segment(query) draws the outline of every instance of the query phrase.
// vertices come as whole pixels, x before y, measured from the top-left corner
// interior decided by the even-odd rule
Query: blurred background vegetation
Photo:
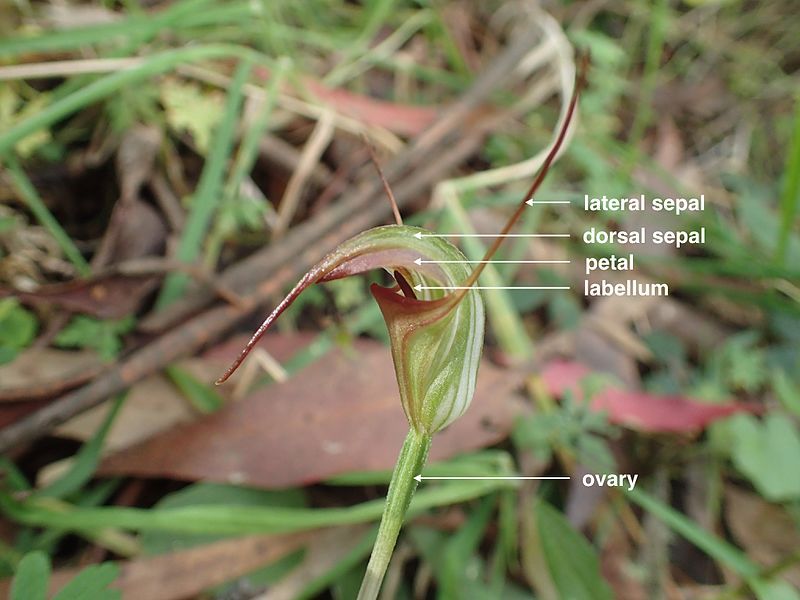
[[[573,203],[530,207],[519,232],[570,232],[570,240],[508,240],[499,259],[573,261],[551,265],[499,264],[481,278],[485,285],[563,285],[569,292],[491,290],[485,294],[490,321],[478,393],[466,417],[435,441],[430,475],[573,477],[539,484],[495,480],[427,482],[420,487],[386,582],[386,598],[800,598],[800,50],[795,2],[624,0],[577,2],[186,0],[57,1],[7,0],[0,5],[0,463],[0,575],[13,599],[43,598],[48,584],[64,598],[354,598],[361,578],[404,425],[379,312],[368,293],[368,277],[311,288],[285,315],[238,380],[224,389],[211,386],[249,330],[311,264],[350,234],[392,220],[362,138],[375,147],[408,222],[443,232],[496,232],[528,186],[559,121],[573,79],[572,49],[591,52],[592,63],[574,135],[540,197]],[[584,258],[627,250],[581,243],[584,230],[642,227],[707,230],[703,246],[636,248],[636,277],[669,283],[667,298],[584,298]],[[626,197],[639,194],[706,198],[706,210],[670,222],[651,214],[584,212],[583,195]],[[638,473],[636,489],[586,487],[588,473]],[[486,248],[473,237],[459,242],[474,261]]]

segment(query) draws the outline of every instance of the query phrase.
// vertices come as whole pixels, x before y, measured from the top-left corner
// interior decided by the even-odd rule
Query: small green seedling
[[[484,260],[470,274],[465,256],[451,243],[423,229],[403,225],[393,198],[386,185],[398,224],[369,229],[344,242],[309,271],[258,328],[236,360],[216,383],[221,384],[234,372],[266,331],[284,310],[309,286],[363,273],[374,268],[383,268],[394,275],[396,286],[388,288],[373,284],[370,290],[379,305],[389,332],[392,355],[402,403],[410,428],[394,469],[378,534],[359,595],[359,600],[372,600],[377,597],[408,507],[427,457],[433,435],[460,417],[468,407],[474,393],[484,336],[484,307],[479,291],[473,287],[485,266],[525,210],[527,200],[533,197],[561,148],[573,117],[587,63],[584,59],[564,121],[553,146],[524,198],[486,254]]]

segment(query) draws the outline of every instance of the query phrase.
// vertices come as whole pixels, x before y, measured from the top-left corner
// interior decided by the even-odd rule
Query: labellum
[[[572,97],[559,134],[529,190],[478,266],[470,273],[464,255],[451,243],[422,229],[399,224],[373,228],[345,241],[310,270],[265,320],[249,341],[238,358],[216,383],[222,383],[228,379],[279,315],[310,285],[360,274],[375,268],[384,268],[394,276],[396,285],[388,288],[373,284],[370,290],[379,305],[389,332],[392,356],[402,403],[410,428],[394,469],[378,534],[359,595],[359,600],[373,600],[378,594],[419,475],[426,461],[433,434],[450,424],[467,410],[474,392],[484,335],[484,308],[480,293],[473,287],[483,269],[526,208],[526,201],[534,196],[562,145],[572,119],[588,61],[584,56]],[[399,222],[399,213],[394,205],[395,214]]]

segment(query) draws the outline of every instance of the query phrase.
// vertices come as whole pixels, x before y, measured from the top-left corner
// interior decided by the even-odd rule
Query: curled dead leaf
[[[22,352],[10,363],[0,365],[0,402],[14,402],[40,400],[53,397],[90,380],[107,367],[96,353],[87,350],[69,351],[46,348],[31,347]]]

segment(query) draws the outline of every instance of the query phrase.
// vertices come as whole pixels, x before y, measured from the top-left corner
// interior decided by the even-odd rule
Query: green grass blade
[[[669,20],[669,2],[665,0],[659,0],[649,9],[650,25],[648,33],[644,69],[634,118],[627,144],[631,151],[624,165],[623,172],[627,179],[631,173],[636,161],[641,153],[639,147],[645,131],[651,120],[652,114],[652,101],[656,86],[659,73],[659,67],[663,50],[665,35]]]
[[[204,414],[210,414],[220,409],[224,404],[224,400],[221,395],[214,390],[211,386],[198,380],[193,374],[186,370],[175,365],[165,366],[165,373],[186,399],[200,412]]]
[[[93,437],[83,445],[76,455],[72,467],[60,478],[45,488],[35,493],[36,496],[62,498],[81,489],[92,477],[99,462],[104,442],[111,427],[124,401],[124,396],[120,396],[112,404],[103,422]]]
[[[437,575],[441,597],[452,598],[458,598],[466,595],[464,574],[468,569],[471,561],[485,535],[493,514],[496,503],[496,497],[486,496],[481,502],[468,516],[465,522],[447,541],[442,549],[441,560]]]
[[[346,48],[340,61],[326,76],[324,80],[326,84],[333,86],[339,85],[342,80],[342,75],[350,69],[351,61],[356,60],[365,53],[369,51],[369,44],[390,16],[395,8],[395,0],[377,0],[368,4],[360,15],[364,17],[357,38]]]
[[[113,563],[107,562],[101,564],[88,566],[81,571],[73,578],[54,596],[52,600],[118,600],[122,597],[120,590],[107,588],[119,576],[119,566]]]
[[[324,593],[333,583],[368,557],[377,536],[378,530],[376,526],[363,535],[359,543],[340,559],[338,563],[330,570],[309,582],[298,594],[298,600],[303,600],[315,598]]]
[[[280,57],[264,88],[264,100],[259,113],[244,133],[229,176],[222,195],[223,200],[227,203],[239,202],[242,184],[245,178],[252,170],[258,155],[259,145],[269,124],[269,120],[277,100],[277,95],[281,88],[291,67],[291,61],[285,57]],[[203,263],[210,271],[216,267],[222,245],[225,239],[224,219],[217,219],[216,223],[208,237]],[[270,211],[274,213],[272,205],[268,204]]]
[[[501,348],[508,356],[517,361],[528,359],[533,355],[533,344],[526,332],[525,327],[512,302],[507,291],[498,289],[490,289],[482,291],[489,317],[488,322]],[[474,229],[467,214],[454,194],[446,193],[445,215],[452,223],[452,228],[460,233],[474,233]],[[462,240],[464,252],[469,260],[482,260],[487,249],[478,239],[469,237]],[[489,264],[481,275],[480,284],[490,287],[500,287],[508,285],[494,266]]]
[[[6,163],[11,182],[26,205],[36,219],[52,236],[56,241],[64,254],[81,276],[88,276],[91,270],[89,265],[75,245],[70,237],[64,230],[49,210],[19,164],[15,157],[7,156]]]
[[[373,521],[381,517],[385,500],[379,499],[348,507],[310,509],[306,508],[262,507],[213,505],[186,507],[171,509],[144,509],[120,507],[87,508],[77,507],[65,507],[62,502],[41,498],[18,502],[7,494],[0,494],[0,509],[9,518],[23,524],[40,527],[54,527],[66,530],[90,530],[109,527],[139,531],[167,531],[195,533],[242,535],[256,533],[274,533],[298,531],[328,526],[355,524]],[[417,492],[410,505],[408,516],[414,516],[433,508],[468,501],[510,486],[507,481],[468,481],[426,486]]]
[[[62,52],[79,49],[91,45],[129,39],[144,41],[153,37],[160,31],[166,29],[174,30],[196,24],[198,18],[208,14],[207,5],[212,4],[215,0],[190,0],[177,3],[159,14],[140,16],[132,16],[116,22],[84,27],[69,28],[59,31],[46,31],[33,35],[17,35],[0,41],[0,57],[10,57],[29,53]],[[215,14],[212,22],[219,23],[223,15]],[[235,7],[248,4],[236,2]]]
[[[584,536],[573,528],[565,516],[545,501],[537,498],[534,503],[533,508],[538,545],[543,555],[553,583],[561,598],[568,598],[576,600],[609,600],[614,596],[601,574],[599,558],[596,551]]]
[[[800,96],[798,96],[795,106],[794,126],[784,174],[783,186],[780,199],[780,227],[776,252],[777,257],[780,263],[785,260],[789,244],[792,228],[800,211]]]
[[[278,94],[287,74],[291,68],[291,61],[285,57],[281,57],[277,62],[264,91],[265,93],[264,102],[260,112],[244,134],[242,141],[237,153],[230,177],[226,185],[225,198],[232,198],[237,194],[243,180],[252,170],[257,156],[260,142],[268,126],[270,117],[274,108]]]
[[[5,456],[0,456],[0,477],[4,482],[4,486],[8,489],[15,492],[22,492],[30,490],[31,487],[24,473],[19,469],[15,463]]]
[[[703,529],[697,524],[682,514],[643,491],[635,489],[631,491],[626,491],[626,496],[631,500],[660,520],[673,530],[702,550],[716,560],[730,568],[746,579],[752,579],[758,577],[760,570],[744,553],[728,543]]]
[[[248,58],[239,63],[233,78],[221,122],[216,132],[212,146],[191,204],[190,212],[179,242],[177,253],[178,260],[189,263],[197,259],[200,253],[214,213],[219,203],[223,179],[232,150],[244,95],[243,90],[253,66],[253,61]],[[189,280],[187,275],[182,273],[173,273],[166,279],[157,303],[157,308],[163,308],[181,296]]]

